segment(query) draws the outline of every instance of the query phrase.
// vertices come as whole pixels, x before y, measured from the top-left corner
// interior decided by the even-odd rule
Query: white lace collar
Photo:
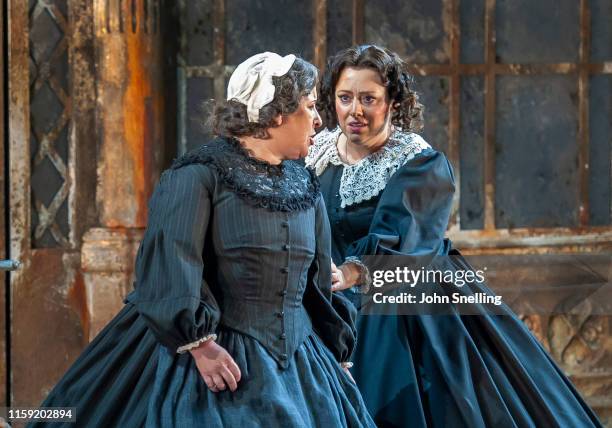
[[[348,165],[342,162],[338,154],[337,142],[342,130],[338,127],[332,131],[325,129],[315,136],[315,143],[310,148],[305,165],[315,170],[318,176],[322,174],[329,164],[343,166],[340,187],[341,208],[373,198],[382,191],[393,174],[403,165],[424,150],[432,147],[418,134],[399,131],[394,131],[388,141],[382,148],[352,165]]]

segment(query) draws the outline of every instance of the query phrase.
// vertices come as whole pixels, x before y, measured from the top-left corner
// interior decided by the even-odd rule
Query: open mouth
[[[358,133],[359,132],[364,128],[367,126],[365,125],[367,124],[356,121],[352,121],[347,124],[348,127],[350,132],[354,132]]]

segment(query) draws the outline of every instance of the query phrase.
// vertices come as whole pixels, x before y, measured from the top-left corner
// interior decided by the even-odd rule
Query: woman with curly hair
[[[452,168],[445,156],[434,149],[416,133],[423,126],[422,111],[404,63],[397,54],[380,47],[369,45],[345,49],[329,59],[321,85],[319,106],[327,128],[316,136],[306,161],[319,177],[332,229],[332,247],[334,291],[342,291],[362,310],[357,322],[358,340],[351,371],[378,427],[593,427],[601,424],[561,371],[519,319],[503,304],[493,312],[481,305],[471,305],[472,316],[448,307],[438,316],[424,307],[409,314],[389,305],[381,313],[375,310],[369,295],[370,275],[378,265],[368,255],[393,255],[411,261],[410,269],[418,270],[422,267],[464,272],[472,269],[445,237],[455,187]],[[441,282],[421,284],[431,293],[450,295],[455,292],[468,297],[478,293],[495,297],[485,284],[446,284]]]
[[[358,390],[342,364],[349,359],[355,344],[354,309],[341,295],[332,295],[329,225],[316,178],[295,160],[306,156],[320,118],[316,109],[317,69],[298,57],[267,52],[252,56],[237,67],[229,80],[227,100],[217,100],[213,122],[216,137],[178,159],[161,177],[150,202],[148,225],[137,255],[135,290],[127,296],[125,307],[92,342],[42,404],[48,407],[76,407],[76,427],[95,427],[370,427],[374,426]]]

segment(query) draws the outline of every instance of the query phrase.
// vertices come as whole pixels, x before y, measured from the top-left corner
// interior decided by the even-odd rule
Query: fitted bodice
[[[346,361],[354,348],[355,338],[353,327],[355,312],[345,300],[333,296],[331,292],[330,236],[328,220],[316,177],[296,162],[284,161],[278,166],[250,157],[238,142],[226,138],[218,138],[179,158],[162,175],[149,204],[149,223],[137,255],[135,292],[128,297],[161,343],[177,353],[198,346],[201,340],[224,328],[250,336],[261,343],[282,368],[288,368],[297,349],[311,333],[318,335],[339,361]]]
[[[308,273],[315,257],[316,243],[314,234],[315,226],[315,208],[293,212],[270,211],[253,208],[233,192],[219,191],[212,199],[215,209],[212,219],[211,240],[216,268],[213,289],[221,310],[220,324],[257,338],[283,362],[312,330],[310,319],[302,303],[302,299],[309,279]]]

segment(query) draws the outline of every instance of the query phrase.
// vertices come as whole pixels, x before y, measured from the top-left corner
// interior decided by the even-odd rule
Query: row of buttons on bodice
[[[285,266],[281,268],[281,273],[285,275],[284,284],[284,288],[279,293],[281,309],[276,314],[281,326],[281,333],[278,340],[286,341],[286,336],[284,318],[284,312],[282,308],[284,308],[284,301],[287,294],[287,290],[289,283],[289,266]],[[285,244],[283,244],[282,249],[286,252],[285,263],[289,264],[290,237],[289,222],[285,220],[280,223],[285,237]],[[285,341],[285,352],[279,355],[280,360],[287,361],[288,357],[286,350],[287,346]]]

